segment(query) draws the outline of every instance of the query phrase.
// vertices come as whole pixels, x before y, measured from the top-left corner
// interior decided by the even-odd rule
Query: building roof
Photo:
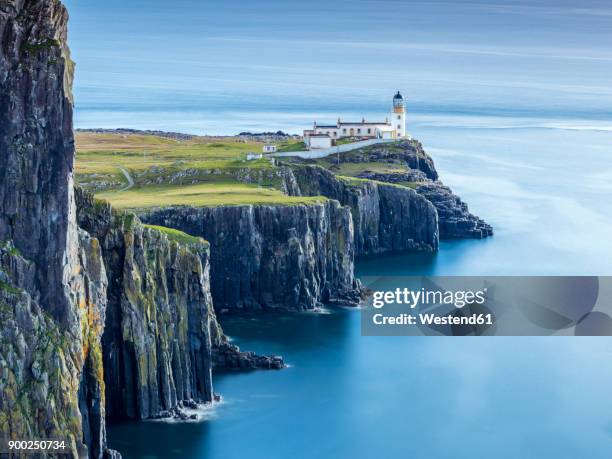
[[[403,96],[401,94],[399,90],[398,90],[397,94],[394,96],[394,100],[398,99],[402,99],[403,101]]]
[[[340,125],[389,125],[392,123],[388,122],[341,122]]]
[[[333,129],[337,128],[337,125],[316,125],[316,128],[335,128]]]

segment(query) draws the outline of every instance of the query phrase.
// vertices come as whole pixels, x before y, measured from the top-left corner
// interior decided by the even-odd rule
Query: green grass
[[[21,290],[15,287],[4,282],[0,281],[0,290],[5,291],[11,294],[18,294],[22,291]]]
[[[13,243],[9,241],[0,241],[0,248],[4,248],[7,249],[8,253],[13,256],[20,256],[21,254],[19,250],[11,244]]]
[[[212,137],[197,137],[187,140],[179,140],[151,135],[131,134],[78,132],[76,136],[77,150],[76,173],[77,183],[95,193],[97,197],[110,201],[118,209],[133,209],[179,205],[208,206],[268,203],[289,203],[298,202],[300,198],[289,198],[279,191],[268,186],[280,188],[280,180],[273,172],[273,166],[268,159],[246,161],[247,152],[260,152],[264,143],[256,142],[247,142],[234,138]],[[129,184],[120,169],[128,171],[135,184],[131,189],[123,189]],[[240,183],[246,175],[257,178],[260,183],[255,185]],[[286,142],[289,147],[295,147],[299,141]]]
[[[395,183],[385,182],[374,180],[361,178],[345,176],[338,175],[337,178],[343,181],[349,185],[359,185],[367,183],[376,183],[374,184],[400,188],[409,188],[414,189],[420,184],[413,182],[407,182]],[[415,186],[409,186],[413,184]]]
[[[349,176],[355,176],[367,171],[377,173],[399,173],[406,172],[407,168],[400,165],[396,165],[387,163],[373,162],[363,162],[359,163],[341,162],[339,165],[331,160],[326,161],[321,161],[319,164],[331,170],[338,175]]]
[[[163,233],[167,236],[170,241],[175,241],[181,244],[202,244],[206,242],[203,238],[199,237],[192,236],[179,230],[165,227],[161,226],[144,224],[143,226],[152,229],[157,230]]]
[[[321,197],[294,197],[288,196],[275,189],[253,185],[234,183],[204,183],[188,186],[156,186],[141,188],[135,188],[122,192],[109,192],[98,194],[97,197],[107,200],[117,209],[143,209],[174,206],[212,207],[224,205],[269,204],[282,204],[286,205],[305,204],[320,202],[326,199]]]
[[[181,168],[202,168],[211,169],[245,167],[261,167],[269,165],[268,161],[245,162],[247,153],[261,151],[263,144],[258,142],[244,142],[231,138],[198,137],[183,141],[150,135],[77,132],[76,137],[77,152],[76,175],[107,174],[117,174],[119,166],[136,174],[149,169],[154,166],[164,169]]]
[[[336,145],[343,145],[353,143],[360,141],[360,139],[355,137],[346,137],[336,140]]]
[[[307,150],[305,143],[302,141],[291,140],[282,143],[278,146],[277,151],[280,152],[288,152],[303,151]]]

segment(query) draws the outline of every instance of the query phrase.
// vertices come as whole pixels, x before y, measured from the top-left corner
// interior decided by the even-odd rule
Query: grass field
[[[308,150],[304,142],[300,141],[292,140],[281,143],[276,151],[281,152],[292,152]]]
[[[294,204],[319,201],[323,198],[299,198],[287,196],[274,187],[280,185],[274,175],[273,166],[268,158],[246,162],[247,152],[261,152],[263,144],[258,142],[247,142],[234,138],[197,137],[189,140],[178,140],[151,135],[108,133],[76,132],[77,151],[76,178],[78,184],[95,193],[97,197],[107,200],[119,209],[137,209],[177,205],[210,206],[252,204]],[[239,179],[246,171],[265,172],[257,175],[259,184],[241,183]],[[293,140],[281,145],[286,148],[301,148],[300,142]],[[129,183],[126,173],[133,183]]]
[[[164,168],[174,166],[208,168],[240,167],[245,165],[247,152],[261,152],[263,144],[258,142],[244,142],[237,139],[197,137],[191,140],[177,140],[150,135],[146,135],[76,132],[77,155],[76,170],[77,176],[87,174],[117,174],[117,167],[121,166],[135,173],[146,170],[153,166]],[[268,161],[257,162],[261,166],[269,165]]]
[[[294,197],[288,196],[273,188],[237,183],[204,183],[190,186],[155,186],[140,188],[134,188],[121,192],[108,192],[97,194],[97,197],[109,201],[115,208],[133,210],[172,206],[191,206],[198,207],[209,206],[257,204],[281,204],[290,205],[320,202],[326,198],[319,197]]]

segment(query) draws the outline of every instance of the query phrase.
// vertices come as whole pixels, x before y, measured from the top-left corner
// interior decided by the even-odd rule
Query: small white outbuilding
[[[324,135],[316,134],[308,136],[308,145],[309,149],[326,149],[332,147],[332,140],[330,136],[325,134]]]
[[[263,153],[275,153],[277,150],[277,146],[275,145],[264,145],[263,148]]]

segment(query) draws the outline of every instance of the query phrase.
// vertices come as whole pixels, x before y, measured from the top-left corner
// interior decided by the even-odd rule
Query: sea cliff
[[[347,152],[337,156],[333,155],[318,161],[294,159],[283,162],[303,178],[299,181],[297,194],[313,195],[318,193],[336,199],[351,206],[355,216],[357,208],[341,198],[342,194],[338,194],[338,184],[330,184],[331,178],[320,173],[309,172],[305,166],[321,165],[342,180],[343,171],[351,171],[351,179],[361,179],[377,182],[379,191],[381,182],[414,189],[416,193],[430,202],[437,211],[438,233],[440,239],[485,238],[493,235],[493,228],[482,219],[470,212],[466,203],[447,186],[441,182],[433,160],[426,152],[420,142],[412,139],[405,139],[391,143],[383,143]],[[365,253],[374,253],[389,250],[384,246],[378,247],[374,244],[366,249]],[[296,186],[287,186],[288,193],[295,193]],[[314,184],[308,182],[312,177]],[[396,196],[402,194],[396,191]],[[412,202],[417,202],[411,197]]]
[[[97,241],[77,227],[73,186],[74,142],[72,130],[72,63],[66,43],[67,11],[57,0],[25,1],[8,0],[0,4],[0,236],[3,248],[0,257],[0,307],[2,318],[0,333],[0,436],[21,439],[66,438],[69,455],[99,457],[116,455],[106,447],[103,371],[101,360],[101,342],[106,306],[106,275]]]
[[[417,194],[414,190],[404,187],[365,179],[339,178],[324,168],[316,166],[296,166],[291,169],[297,185],[293,187],[299,195],[321,195],[337,200],[351,209],[354,227],[356,254],[361,255],[390,252],[413,251],[437,251],[439,242],[438,229],[438,216],[435,208],[428,200]]]
[[[317,309],[324,303],[357,304],[361,294],[361,286],[354,276],[354,234],[350,210],[333,200],[323,200],[319,203],[290,205],[257,205],[191,208],[187,207],[173,207],[144,212],[139,215],[145,222],[179,229],[188,233],[206,238],[211,244],[211,289],[216,311],[247,309],[276,308],[300,310]]]
[[[209,244],[204,240],[181,235],[185,242],[177,242],[161,230],[144,227],[133,214],[115,211],[106,203],[94,200],[92,196],[79,190],[77,194],[79,224],[99,241],[108,278],[106,326],[102,340],[103,348],[108,417],[142,419],[154,417],[177,408],[182,401],[212,402],[213,398],[212,381],[212,336],[221,335],[212,307],[212,301],[209,290]]]

